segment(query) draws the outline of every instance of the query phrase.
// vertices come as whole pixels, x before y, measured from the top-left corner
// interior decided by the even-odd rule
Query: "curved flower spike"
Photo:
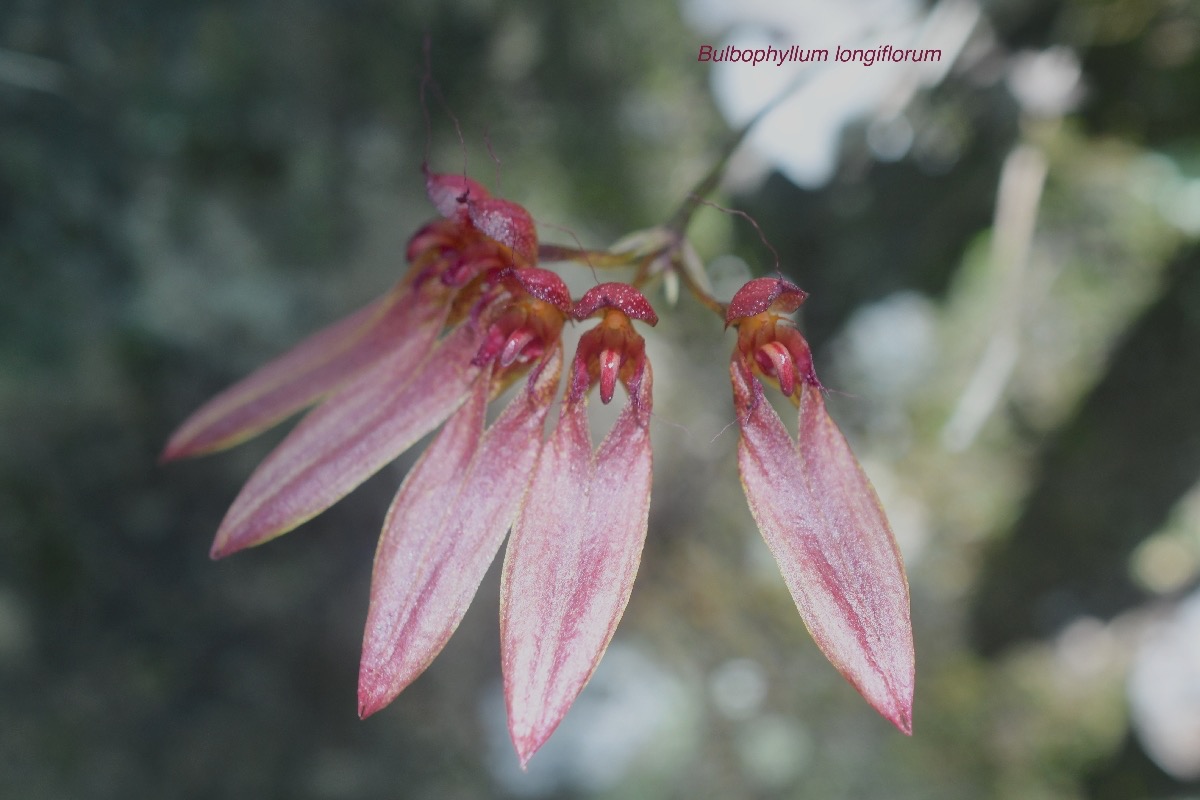
[[[523,767],[554,731],[590,677],[608,645],[629,598],[646,535],[651,485],[651,451],[649,435],[652,380],[642,341],[623,312],[610,306],[600,326],[584,335],[577,352],[574,374],[586,378],[569,389],[559,421],[543,451],[526,501],[506,550],[501,589],[501,634],[502,662],[510,732]],[[593,453],[586,410],[587,389],[596,383],[585,376],[620,373],[631,397],[601,446]]]
[[[907,735],[911,733],[914,663],[908,587],[898,547],[874,490],[827,410],[812,368],[808,347],[796,330],[769,310],[775,298],[762,303],[762,294],[742,307],[763,311],[730,321],[738,327],[738,344],[730,368],[736,410],[740,427],[739,470],[750,509],[779,566],[804,622],[823,653],[876,710]],[[766,397],[756,374],[776,383],[799,407],[798,437],[794,442]]]

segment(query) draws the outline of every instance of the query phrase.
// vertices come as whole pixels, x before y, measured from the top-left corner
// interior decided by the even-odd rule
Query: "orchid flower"
[[[647,530],[651,483],[651,452],[649,434],[652,377],[642,338],[632,329],[631,318],[655,324],[658,317],[640,293],[628,285],[611,283],[595,286],[576,305],[577,318],[601,314],[601,323],[581,337],[560,418],[538,465],[529,495],[506,551],[501,590],[501,634],[503,671],[510,730],[522,764],[546,741],[590,677],[612,637],[630,595]],[[610,433],[593,454],[586,411],[587,392],[598,383],[602,402],[610,402],[618,379],[628,388],[628,399]]]
[[[307,340],[202,406],[169,439],[162,460],[205,454],[231,446],[312,405],[312,409],[253,472],[220,524],[211,553],[219,558],[279,536],[325,510],[437,427],[442,427],[403,482],[387,513],[375,557],[359,675],[359,714],[365,717],[385,707],[429,666],[457,627],[509,531],[501,582],[501,659],[510,731],[522,767],[553,733],[598,665],[629,600],[647,532],[651,486],[652,370],[634,320],[655,326],[657,315],[637,286],[661,278],[668,287],[684,283],[704,305],[723,314],[739,334],[730,369],[740,430],[739,467],[748,503],[812,636],[829,660],[879,712],[906,733],[910,733],[914,671],[907,582],[897,547],[874,491],[827,411],[807,343],[784,315],[798,308],[806,293],[782,278],[753,279],[726,306],[711,296],[700,258],[674,229],[659,229],[603,254],[539,244],[531,217],[520,205],[496,198],[467,177],[427,174],[427,192],[442,217],[419,230],[408,246],[409,273],[385,296]],[[537,264],[540,256],[605,266],[638,265],[630,283],[600,283],[574,302],[562,278]],[[606,405],[621,384],[628,398],[608,435],[593,449],[586,400],[594,387]],[[563,325],[595,318],[597,323],[579,339],[556,424],[548,438],[543,434],[563,374]],[[768,401],[760,379],[790,399],[799,409],[798,436],[794,441]],[[488,403],[524,377],[525,381],[493,423],[486,425]]]
[[[807,293],[780,277],[751,280],[736,293],[726,311],[727,324],[737,327],[738,337],[730,369],[741,436],[738,451],[739,472],[751,512],[780,567],[789,590],[811,635],[827,658],[876,710],[905,733],[910,735],[915,666],[907,581],[897,545],[877,496],[838,428],[827,413],[807,342],[783,315],[797,310]],[[780,390],[799,410],[798,434],[794,442],[756,379],[762,378]]]

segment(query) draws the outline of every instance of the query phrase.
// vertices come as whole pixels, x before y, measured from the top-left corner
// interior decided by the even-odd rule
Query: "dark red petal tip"
[[[614,308],[621,311],[628,317],[646,322],[652,326],[657,324],[657,316],[647,299],[635,288],[627,284],[616,282],[611,282],[598,285],[587,291],[575,305],[574,315],[578,319],[584,319],[605,308]]]
[[[765,277],[752,280],[739,289],[730,302],[726,311],[726,325],[734,324],[742,319],[770,311],[781,313],[789,313],[796,310],[805,300],[807,293],[786,279],[775,277]]]
[[[552,304],[569,316],[572,312],[572,303],[568,288],[560,276],[549,270],[534,267],[504,270],[503,279],[514,282],[530,295],[544,302]]]
[[[492,239],[505,245],[529,264],[536,263],[538,244],[535,226],[531,216],[521,205],[510,201],[494,198],[477,199],[473,195],[469,207],[469,218],[476,228]]]
[[[426,171],[426,188],[429,199],[443,216],[449,218],[466,215],[469,202],[476,202],[488,199],[491,195],[483,186],[471,179],[459,174],[439,174]]]

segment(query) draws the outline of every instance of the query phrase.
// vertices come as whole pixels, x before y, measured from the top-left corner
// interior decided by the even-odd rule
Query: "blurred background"
[[[432,8],[381,0],[279,2],[10,0],[0,7],[0,796],[8,798],[1198,798],[1200,786],[1200,4],[1186,0],[861,0],[846,3],[763,0],[448,2]],[[402,272],[405,239],[431,215],[418,167],[468,172],[535,215],[544,240],[597,247],[665,220],[717,157],[732,129],[788,85],[794,89],[737,154],[714,201],[750,212],[779,254],[783,271],[811,293],[801,317],[834,411],[881,494],[908,562],[918,659],[914,737],[899,736],[833,671],[810,641],[740,495],[726,364],[733,338],[687,295],[672,312],[657,293],[655,480],[649,540],[631,603],[605,662],[558,732],[521,774],[505,730],[499,682],[496,568],[445,653],[392,706],[364,722],[355,717],[357,666],[373,549],[386,507],[414,456],[410,453],[322,516],[272,544],[214,564],[206,553],[225,508],[281,431],[216,456],[159,468],[155,460],[171,430],[208,397],[304,336],[385,290]],[[723,296],[776,261],[746,221],[705,208],[690,233]],[[698,62],[704,45],[937,48],[940,58],[922,64]],[[427,123],[418,98],[426,33],[445,106],[431,98]],[[567,265],[577,287],[594,278]]]

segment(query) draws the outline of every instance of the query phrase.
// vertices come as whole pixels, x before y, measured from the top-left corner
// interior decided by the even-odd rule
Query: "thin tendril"
[[[426,93],[427,86],[432,80],[431,51],[431,36],[427,31],[423,37],[423,53],[424,67],[419,86],[419,102],[424,121],[426,134],[424,149],[423,164],[427,169],[431,154],[432,126],[427,102]]]
[[[433,75],[431,60],[431,37],[427,32],[423,39],[424,61],[424,71],[421,79],[419,93],[420,101],[425,121],[427,137],[423,165],[424,170],[428,172],[432,134],[430,117],[426,100],[426,89],[432,94],[452,122],[462,150],[463,161],[462,174],[465,180],[468,174],[468,155],[464,137],[459,120],[450,107]]]
[[[502,195],[502,161],[494,150],[488,128],[485,126],[483,132],[484,143],[488,154],[495,165],[495,193]]]
[[[738,209],[726,208],[713,201],[702,198],[697,198],[698,204],[709,206],[724,213],[740,217],[744,219],[755,229],[763,246],[770,251],[774,259],[774,271],[782,278],[781,259],[777,250],[768,240],[757,221],[748,213]]]
[[[575,232],[569,228],[551,223],[541,223],[545,226],[567,234],[575,243],[579,249],[572,250],[565,248],[557,248],[560,252],[564,253],[571,252],[574,257],[570,260],[581,260],[588,266],[596,283],[600,283],[599,277],[596,272],[596,268],[591,257],[594,253],[585,249]],[[545,257],[539,248],[539,260]]]
[[[778,94],[755,113],[725,144],[718,159],[710,170],[693,188],[688,194],[687,198],[669,221],[667,228],[682,236],[686,231],[702,200],[716,188],[722,177],[730,159],[753,128],[782,102],[810,80],[809,73],[802,73]]]

